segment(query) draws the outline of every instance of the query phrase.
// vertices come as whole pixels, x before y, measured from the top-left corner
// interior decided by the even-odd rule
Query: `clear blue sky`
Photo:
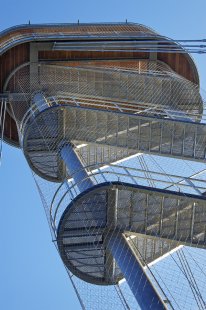
[[[1,217],[0,234],[1,238],[0,267],[0,309],[7,310],[40,310],[44,309],[55,310],[80,309],[61,261],[52,243],[48,226],[42,205],[29,169],[21,152],[4,144],[3,151],[3,161],[0,170],[0,194],[1,200],[0,205]],[[82,22],[112,22],[125,21],[141,23],[149,26],[160,33],[169,37],[179,39],[187,39],[206,38],[206,21],[205,17],[206,7],[206,0],[151,0],[147,1],[131,0],[111,0],[97,1],[90,0],[68,1],[42,1],[9,0],[1,2],[0,30],[19,24],[28,23],[29,19],[32,23],[77,22],[78,18]],[[206,89],[206,76],[205,72],[206,62],[206,56],[202,55],[194,56],[200,74],[201,86]]]

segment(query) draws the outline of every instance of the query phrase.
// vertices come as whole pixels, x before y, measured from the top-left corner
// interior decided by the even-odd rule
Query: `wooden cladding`
[[[191,60],[188,56],[187,54],[171,53],[158,53],[157,58],[159,60],[165,63],[170,66],[170,68],[180,75],[187,79],[196,84],[199,84],[199,80],[197,78],[196,73],[195,75],[196,68],[194,68],[194,65],[191,65]]]
[[[2,92],[3,90],[3,86],[9,74],[16,68],[20,65],[24,63],[29,61],[29,44],[27,43],[19,45],[18,45],[12,48],[3,54],[0,58],[0,91]]]
[[[0,58],[0,92],[3,92],[3,87],[6,80],[10,73],[16,68],[20,65],[24,63],[29,61],[29,44],[24,44],[18,45],[5,52]],[[7,141],[8,140],[13,143],[18,143],[18,135],[16,126],[15,122],[10,116],[7,111],[6,113],[5,122],[4,134]]]

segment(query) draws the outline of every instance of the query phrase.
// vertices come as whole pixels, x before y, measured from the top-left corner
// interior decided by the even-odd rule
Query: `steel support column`
[[[38,93],[34,94],[34,95],[32,99],[32,101],[35,105],[39,112],[41,112],[49,106],[45,97],[43,94],[44,93]]]
[[[69,175],[71,175],[73,178],[81,193],[82,192],[86,190],[94,185],[83,165],[78,155],[75,151],[74,148],[71,143],[65,143],[60,149],[60,155],[67,167]]]
[[[125,236],[121,233],[114,230],[105,238],[105,247],[109,250],[113,257],[116,261],[124,276],[134,296],[141,308],[141,309],[146,310],[150,309],[155,310],[159,310],[166,309],[162,300],[160,296],[146,274],[137,256],[131,246],[128,242]],[[82,192],[86,190],[94,185],[83,165],[78,155],[75,151],[73,145],[70,143],[65,143],[60,147],[60,151],[61,157],[64,161],[68,169],[68,173],[72,176],[80,191]]]
[[[107,238],[106,241],[107,246],[115,259],[125,278],[131,290],[141,309],[146,310],[150,309],[155,310],[166,309],[162,300],[160,296],[153,285],[149,279],[138,258],[131,246],[128,242],[126,238],[122,233],[113,231]]]

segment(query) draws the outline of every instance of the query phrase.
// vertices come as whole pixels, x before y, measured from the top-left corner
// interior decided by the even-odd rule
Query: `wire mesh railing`
[[[147,187],[152,191],[156,189],[163,189],[168,188],[172,192],[179,194],[188,194],[201,197],[204,197],[204,193],[206,192],[206,181],[203,179],[199,179],[187,177],[183,179],[181,175],[164,174],[160,172],[147,170],[150,176],[149,180],[145,175],[145,170],[129,167],[122,165],[112,164],[108,166],[100,168],[98,164],[97,165],[98,168],[92,171],[88,178],[92,180],[93,184],[98,186],[104,183],[113,183],[117,182],[127,184],[140,186]],[[63,214],[64,210],[73,199],[80,194],[79,189],[79,184],[74,182],[72,179],[69,181],[65,181],[59,186],[54,195],[51,203],[50,212],[51,220],[53,224],[52,226],[55,230],[58,225],[57,215]],[[85,183],[86,179],[79,181]],[[85,167],[85,169],[89,169],[92,167]],[[153,184],[153,189],[151,186],[151,180]],[[66,200],[66,204],[64,203]]]
[[[66,67],[50,65],[40,65],[39,70],[39,75],[34,82],[36,89],[40,92],[46,90],[45,96],[49,98],[52,97],[56,98],[60,104],[64,104],[67,99],[70,102],[74,101],[74,104],[102,108],[121,111],[125,111],[129,113],[144,113],[161,117],[176,118],[180,118],[184,115],[193,120],[197,119],[201,121],[204,103],[200,95],[198,87],[187,80],[182,78],[161,65],[158,67],[156,63],[152,62],[150,67],[145,69],[143,67],[138,71],[132,72],[122,69],[114,69],[92,68],[88,67],[82,68]],[[21,107],[18,99],[18,107],[23,109],[23,104],[29,107],[32,94],[28,82],[28,66],[20,69],[16,74],[19,81],[14,92],[24,94]],[[15,98],[11,96],[11,100],[15,115],[15,104],[16,106]],[[11,79],[10,84],[15,77],[15,74]],[[19,119],[20,115],[18,115],[17,120]]]

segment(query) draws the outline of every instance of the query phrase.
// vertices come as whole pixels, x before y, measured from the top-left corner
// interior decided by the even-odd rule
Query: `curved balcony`
[[[108,112],[104,110],[81,107],[81,101],[78,107],[78,101],[71,100],[71,104],[58,105],[54,99],[49,107],[45,104],[46,109],[39,113],[39,109],[31,109],[21,127],[22,137],[22,145],[26,157],[31,167],[36,173],[44,178],[59,182],[64,179],[67,174],[59,155],[59,145],[62,140],[70,141],[75,145],[79,155],[83,158],[86,165],[94,166],[98,163],[103,166],[105,162],[111,163],[137,153],[141,152],[200,161],[205,162],[206,128],[205,124],[182,120],[152,117],[139,114],[130,114],[122,112]],[[114,105],[114,109],[117,109],[117,105]],[[38,117],[34,117],[36,112]]]
[[[66,49],[70,48],[72,53],[74,54],[72,63],[75,64],[77,59],[81,59],[82,48],[84,52],[84,58],[89,60],[92,52],[92,59],[101,58],[106,67],[111,60],[124,59],[131,70],[130,60],[141,59],[149,60],[149,54],[157,54],[157,62],[162,62],[166,64],[178,74],[198,86],[199,84],[198,72],[193,61],[185,49],[175,41],[165,37],[157,35],[154,31],[142,25],[127,23],[105,23],[101,24],[59,24],[55,25],[51,24],[39,25],[25,25],[13,27],[0,33],[0,44],[1,64],[6,63],[5,70],[2,67],[1,74],[2,81],[6,81],[9,77],[18,68],[14,66],[24,65],[24,61],[30,62],[30,43],[35,42],[40,42],[41,48],[38,63],[51,59],[58,62],[59,49],[61,49],[61,54],[67,55]],[[15,118],[9,109],[6,112],[4,139],[13,145],[18,146],[18,134],[15,122]],[[95,38],[99,44],[109,44],[109,40],[113,40],[112,46],[105,47],[105,50],[98,51],[99,46],[91,47],[92,42]],[[19,85],[18,73],[16,77],[6,91],[12,93],[14,88]],[[26,79],[30,89],[35,81],[27,72]],[[87,40],[89,43],[82,47],[82,39]],[[79,44],[67,47],[74,41],[78,40]],[[121,49],[120,43],[124,42],[125,50]],[[50,42],[50,50],[48,55],[48,42]],[[19,54],[27,56],[19,59]],[[149,40],[150,46],[147,42],[141,43],[146,40]],[[1,92],[5,91],[2,84]],[[43,52],[46,47],[46,53]],[[13,64],[10,69],[10,64]],[[92,47],[93,51],[90,51]]]
[[[107,164],[100,169],[97,163],[97,169],[92,170],[89,176],[95,187],[105,186],[111,184],[120,184],[126,187],[130,184],[132,186],[137,186],[137,188],[148,189],[150,191],[155,193],[159,191],[163,193],[168,193],[170,195],[177,195],[188,197],[193,196],[198,198],[196,199],[205,199],[206,186],[206,182],[205,180],[192,177],[182,177],[181,175],[167,174],[163,172],[144,170],[138,168],[134,168],[123,163],[121,165],[115,164],[107,165]],[[54,231],[57,231],[60,218],[71,201],[75,199],[80,194],[77,183],[74,183],[73,179],[62,182],[55,193],[51,204],[50,213],[51,221]],[[84,169],[90,170],[92,166],[88,166]],[[83,183],[85,180],[81,180]]]
[[[93,182],[94,186],[82,193],[79,192],[79,185],[71,180],[60,185],[53,198],[50,210],[51,226],[55,233],[60,254],[66,266],[76,275],[86,281],[97,284],[114,284],[120,280],[122,276],[114,261],[109,255],[106,242],[107,238],[117,232],[122,232],[131,237],[134,244],[138,244],[139,252],[144,253],[146,261],[151,261],[160,256],[179,244],[185,244],[194,246],[205,247],[205,226],[206,222],[205,197],[206,181],[193,178],[183,178],[177,175],[167,175],[163,173],[138,169],[120,165],[111,165],[106,167],[92,171],[89,178]]]

